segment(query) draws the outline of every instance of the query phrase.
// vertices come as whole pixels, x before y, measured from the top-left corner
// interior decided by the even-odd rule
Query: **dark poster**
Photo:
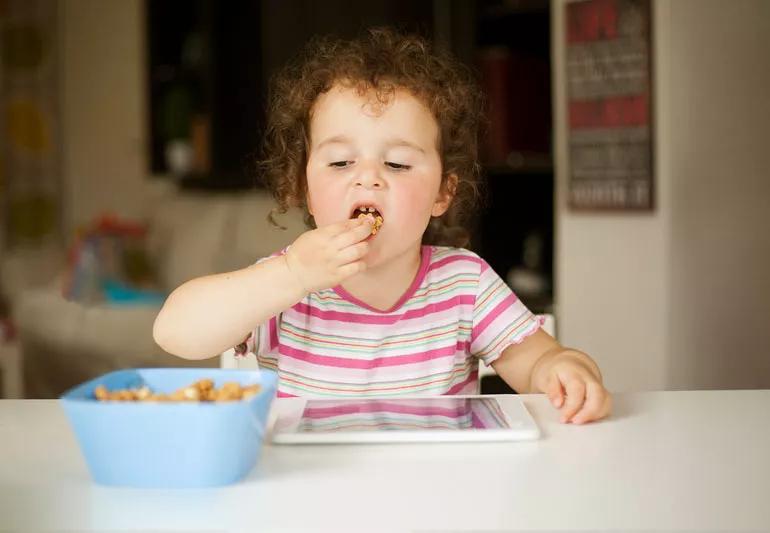
[[[652,108],[651,49],[651,12],[649,0],[585,0],[566,4],[566,51],[567,69],[569,168],[569,203],[572,208],[584,210],[597,209],[644,210],[653,208]]]

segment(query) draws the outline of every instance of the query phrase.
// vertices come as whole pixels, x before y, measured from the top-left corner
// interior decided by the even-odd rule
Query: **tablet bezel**
[[[271,441],[276,444],[321,444],[439,442],[517,441],[534,440],[540,438],[540,430],[520,398],[515,395],[455,395],[452,399],[496,399],[510,428],[491,429],[362,431],[316,432],[298,432],[297,427],[300,422],[307,401],[326,400],[359,402],[363,400],[410,400],[447,399],[447,396],[421,396],[354,398],[277,398],[274,403],[276,413],[270,433]]]

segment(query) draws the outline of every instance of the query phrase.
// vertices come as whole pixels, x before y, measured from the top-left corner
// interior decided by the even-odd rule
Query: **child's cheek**
[[[421,235],[430,219],[430,204],[426,196],[422,191],[415,190],[401,195],[397,202],[393,203],[397,211],[400,230],[410,234]]]
[[[344,192],[336,189],[334,181],[326,179],[322,176],[309,177],[309,199],[311,211],[317,226],[320,227],[345,220],[345,215],[340,209],[340,204],[339,199]]]
[[[330,195],[327,194],[319,196],[319,200],[314,217],[317,226],[320,227],[344,221],[346,218],[340,209],[339,205],[335,205],[334,198],[338,198],[338,196],[333,197],[329,197]]]

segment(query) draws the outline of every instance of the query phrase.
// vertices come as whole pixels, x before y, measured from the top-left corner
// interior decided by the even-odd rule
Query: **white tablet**
[[[513,441],[539,439],[540,431],[519,397],[515,395],[486,395],[482,396],[449,396],[404,398],[328,399],[283,398],[275,400],[276,418],[272,433],[272,442],[292,444],[316,443],[436,442],[465,441]]]

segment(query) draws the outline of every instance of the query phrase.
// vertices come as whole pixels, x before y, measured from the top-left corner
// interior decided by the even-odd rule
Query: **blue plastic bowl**
[[[277,388],[277,373],[267,370],[156,368],[123,370],[108,373],[74,388],[64,394],[60,400],[70,421],[92,477],[99,484],[131,487],[186,488],[219,486],[233,483],[245,477],[255,465],[265,433],[268,413]],[[95,387],[103,384],[109,390],[147,386],[154,392],[169,393],[205,378],[212,378],[217,388],[227,381],[235,381],[243,386],[257,383],[262,386],[261,392],[247,400],[228,402],[101,402],[94,398]]]

